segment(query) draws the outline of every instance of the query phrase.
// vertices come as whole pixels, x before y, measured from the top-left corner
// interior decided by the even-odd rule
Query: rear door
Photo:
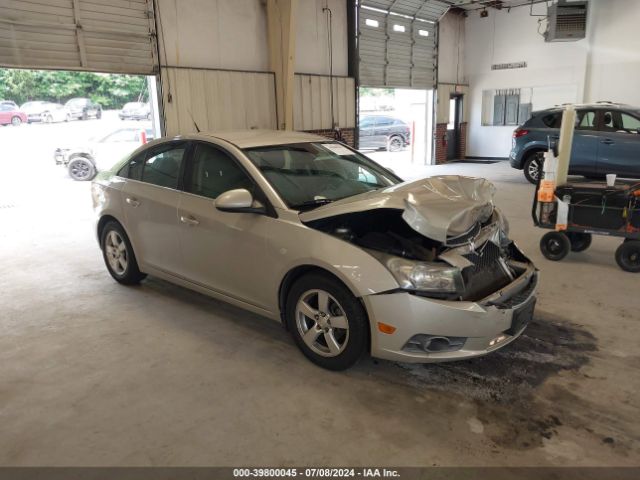
[[[626,176],[634,178],[640,178],[640,116],[617,110],[603,110],[602,121],[602,130],[598,148],[598,173],[602,175],[609,173],[614,173],[620,176]]]
[[[128,178],[123,189],[123,197],[127,231],[132,240],[138,261],[168,273],[177,274],[183,269],[178,237],[179,220],[177,212],[180,195],[181,179],[187,143],[186,141],[164,143],[144,151],[130,162]]]
[[[375,125],[374,141],[377,148],[387,148],[387,140],[392,130],[394,122],[394,119],[389,117],[377,117]]]
[[[600,132],[598,130],[598,112],[594,109],[579,109],[576,113],[576,127],[575,127],[569,171],[570,174],[592,175],[596,174],[597,168],[597,160],[598,144]]]

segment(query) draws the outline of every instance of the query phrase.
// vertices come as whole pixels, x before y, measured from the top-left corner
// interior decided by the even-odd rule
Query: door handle
[[[196,226],[200,223],[197,219],[192,216],[180,216],[180,221],[190,226]]]
[[[131,197],[127,197],[125,202],[135,208],[136,206],[137,208],[140,204],[140,203],[136,198]]]
[[[614,144],[615,142],[611,139],[607,138],[602,140],[601,139],[600,143],[608,145]]]

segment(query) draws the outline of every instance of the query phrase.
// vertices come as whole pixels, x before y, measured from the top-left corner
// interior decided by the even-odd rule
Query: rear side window
[[[562,116],[561,112],[554,113],[548,114],[541,116],[541,120],[546,127],[551,128],[560,128],[561,124]]]
[[[596,130],[596,112],[592,110],[587,111],[583,110],[577,112],[576,128],[583,130]]]
[[[163,145],[162,147],[150,151],[144,163],[142,174],[142,181],[151,184],[175,189],[178,185],[178,180],[184,155],[186,148],[186,144],[178,145]]]

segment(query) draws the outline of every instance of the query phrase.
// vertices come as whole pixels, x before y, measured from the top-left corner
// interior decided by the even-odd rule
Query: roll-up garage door
[[[360,85],[374,87],[390,87],[430,89],[434,88],[437,56],[436,49],[436,24],[449,7],[446,3],[436,0],[365,0],[360,3],[358,48],[360,60],[359,69]]]
[[[0,66],[22,68],[81,70],[116,73],[149,74],[157,72],[157,59],[155,43],[155,25],[152,0],[0,0]]]

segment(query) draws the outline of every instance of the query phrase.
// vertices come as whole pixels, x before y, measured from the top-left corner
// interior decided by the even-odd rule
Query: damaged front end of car
[[[509,225],[501,211],[493,205],[494,186],[484,179],[443,175],[415,182],[410,187],[391,191],[385,201],[369,199],[376,208],[364,210],[359,202],[354,205],[355,210],[306,221],[306,225],[361,247],[382,263],[393,275],[401,289],[422,296],[449,300],[480,301],[497,293],[523,275],[535,272],[533,265],[509,238]],[[504,295],[494,298],[497,302]]]
[[[396,338],[374,338],[378,356],[406,361],[439,361],[481,355],[506,344],[522,332],[532,315],[538,273],[534,265],[509,237],[508,221],[493,203],[494,186],[486,180],[466,177],[441,176],[393,187],[362,199],[329,205],[305,214],[307,225],[362,248],[387,268],[399,285],[395,291],[379,292],[364,299],[377,319],[398,327]],[[403,321],[389,321],[402,316]]]

